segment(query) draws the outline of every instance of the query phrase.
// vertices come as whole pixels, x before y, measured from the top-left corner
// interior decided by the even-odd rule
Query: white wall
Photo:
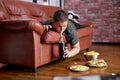
[[[24,1],[33,2],[33,0],[21,0]]]
[[[37,0],[37,3],[40,4],[46,5],[57,6],[59,7],[59,0],[46,0],[46,2],[43,1],[45,0]]]
[[[46,1],[45,3],[44,0],[37,0],[38,5],[39,4],[46,5],[56,6],[60,7],[60,0],[47,0]],[[64,0],[61,0],[62,2],[62,8],[64,8]],[[33,2],[33,0],[21,0],[24,1]]]
[[[40,4],[44,4],[43,0],[37,0],[37,3]],[[47,1],[48,3],[48,0]]]
[[[60,7],[60,3],[59,0],[50,0],[49,3],[49,5],[56,6]]]

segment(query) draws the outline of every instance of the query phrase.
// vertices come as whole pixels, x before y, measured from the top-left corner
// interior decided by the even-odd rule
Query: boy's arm
[[[79,41],[74,45],[73,45],[71,50],[69,51],[66,47],[65,53],[64,53],[66,57],[72,57],[79,53],[80,52],[80,48]]]

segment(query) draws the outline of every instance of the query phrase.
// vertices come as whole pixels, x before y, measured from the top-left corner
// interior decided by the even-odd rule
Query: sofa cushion
[[[5,8],[1,0],[0,1],[0,20],[3,20],[9,18],[9,17],[6,10],[5,9]]]
[[[2,11],[0,11],[0,20],[2,20],[6,19],[6,16],[4,12]]]
[[[48,20],[48,19],[52,18],[53,13],[57,10],[61,8],[50,6],[46,6],[33,3],[29,2],[21,1],[14,0],[14,3],[13,0],[2,0],[4,4],[6,10],[11,17],[9,17],[13,19],[14,18],[21,18],[19,17],[26,18],[31,18],[36,19],[41,22],[44,21]],[[36,4],[35,5],[35,6],[32,5]]]
[[[8,14],[13,15],[19,15],[26,14],[27,13],[27,9],[25,9],[25,6],[21,4],[23,2],[19,2],[15,0],[13,3],[13,0],[3,0],[4,6],[6,9],[8,13]]]
[[[33,7],[32,8],[32,3],[28,5],[27,5],[26,9],[28,9],[29,10],[28,15],[30,18],[36,19],[41,22],[47,20],[48,18],[47,13],[46,15],[47,11],[46,8],[44,6],[40,5],[35,4],[37,5]],[[33,10],[33,8],[34,8],[34,9]]]

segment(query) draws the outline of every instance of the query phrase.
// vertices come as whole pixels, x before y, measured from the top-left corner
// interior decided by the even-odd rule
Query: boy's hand
[[[69,52],[68,47],[65,47],[64,53],[64,57],[70,57],[70,50]]]
[[[47,31],[51,28],[53,27],[50,25],[43,25],[43,29]]]

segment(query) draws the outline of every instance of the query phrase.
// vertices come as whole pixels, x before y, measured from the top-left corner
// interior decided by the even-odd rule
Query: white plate
[[[88,64],[89,67],[100,68],[107,67],[107,65],[102,66],[92,65]]]
[[[90,68],[89,67],[81,65],[72,65],[74,66],[70,66],[70,70],[75,71],[86,71]]]
[[[94,67],[98,68],[103,67],[107,67],[107,63],[103,60],[100,60],[99,59],[95,60],[87,61],[89,62],[88,65],[90,67]],[[103,65],[100,65],[101,64]]]

